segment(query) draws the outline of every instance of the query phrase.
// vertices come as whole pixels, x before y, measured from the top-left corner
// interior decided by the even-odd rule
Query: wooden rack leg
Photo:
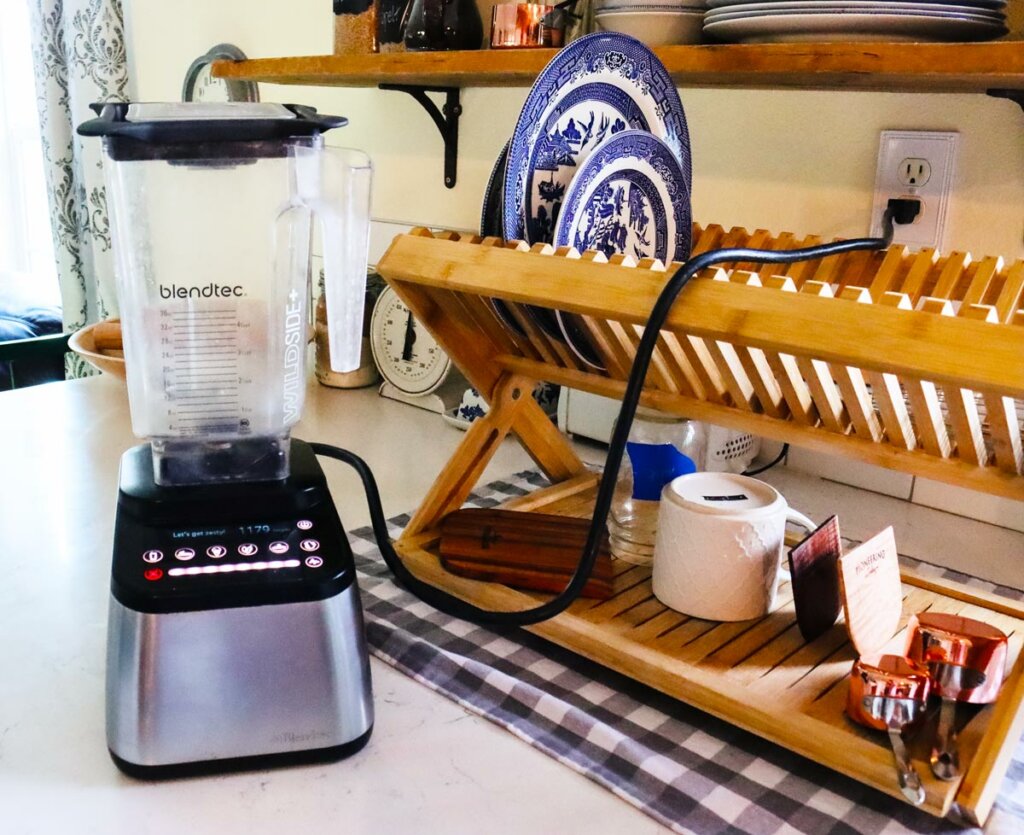
[[[533,401],[531,395],[536,381],[517,375],[505,374],[496,387],[487,414],[472,423],[460,445],[437,478],[403,533],[403,539],[434,527],[449,513],[461,507],[491,459],[509,432],[519,412]]]
[[[479,331],[469,327],[455,312],[461,309],[454,294],[429,293],[423,287],[400,281],[392,281],[391,285],[420,322],[435,335],[439,343],[465,375],[470,383],[492,405],[498,394],[499,385],[506,373],[484,360],[478,352]],[[584,472],[585,468],[569,442],[531,396],[534,383],[530,382],[527,395],[518,406],[509,425],[502,436],[512,429],[530,456],[550,479],[560,481]],[[434,491],[447,489],[445,476],[451,472],[461,490],[462,481],[454,477],[467,461],[457,453],[439,478],[420,512],[416,516],[417,524],[436,515],[421,513],[434,497]],[[497,441],[462,495],[451,508],[457,493],[452,493],[452,500],[443,506],[453,509],[461,505],[497,447]],[[476,444],[482,445],[481,435],[476,431],[465,439],[458,450],[468,455],[473,447],[467,445],[472,438]]]

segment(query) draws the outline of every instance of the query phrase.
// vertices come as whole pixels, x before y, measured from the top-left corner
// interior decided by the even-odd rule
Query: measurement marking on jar
[[[240,367],[249,362],[244,357],[240,336],[245,336],[247,323],[239,321],[237,311],[229,308],[172,311],[160,327],[163,332],[162,346],[165,352],[163,369],[167,411],[171,426],[189,435],[214,430],[230,431],[239,428],[246,412],[242,390],[249,381]]]
[[[215,420],[225,420],[233,422],[236,420],[236,416],[231,414],[226,415],[215,416],[196,418],[189,418],[187,417],[178,419],[180,423],[191,423],[208,424]]]

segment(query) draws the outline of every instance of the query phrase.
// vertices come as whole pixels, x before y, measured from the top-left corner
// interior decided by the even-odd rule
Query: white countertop
[[[338,763],[160,783],[142,783],[122,776],[108,758],[104,737],[103,678],[110,556],[119,454],[137,442],[130,432],[125,386],[113,378],[100,377],[0,394],[0,541],[3,547],[0,609],[0,832],[7,833],[293,832],[584,833],[610,832],[651,833],[666,830],[626,803],[500,729],[373,659],[372,666],[376,719],[374,734],[364,751]],[[296,437],[344,445],[363,456],[375,471],[389,516],[414,509],[463,435],[432,414],[378,398],[374,390],[336,391],[313,385]],[[895,515],[921,549],[936,549],[951,529],[991,544],[993,550],[1019,555],[1024,536],[859,491],[782,471],[771,475],[796,506],[817,518],[839,502],[859,508],[846,532],[854,536]],[[343,521],[350,530],[368,522],[361,485],[344,466],[330,461],[325,467]],[[533,465],[514,442],[506,442],[485,473],[486,481]],[[588,446],[583,457],[598,461],[601,452]],[[924,555],[900,542],[901,552]]]

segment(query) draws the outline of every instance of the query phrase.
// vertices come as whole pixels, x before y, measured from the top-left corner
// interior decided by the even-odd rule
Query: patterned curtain
[[[65,330],[73,330],[117,313],[109,224],[102,175],[100,142],[94,139],[85,140],[74,132],[77,125],[91,117],[90,103],[127,99],[127,71],[121,0],[29,0],[32,16],[35,77],[56,260],[62,298]],[[80,358],[68,354],[67,377],[76,377],[94,373]]]

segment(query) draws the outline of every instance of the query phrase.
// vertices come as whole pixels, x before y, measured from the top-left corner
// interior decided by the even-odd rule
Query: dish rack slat
[[[898,246],[789,265],[742,264],[703,272],[683,290],[662,329],[640,399],[646,406],[1012,499],[1024,500],[1022,417],[1024,385],[1024,262],[925,250],[917,254]],[[462,504],[503,439],[512,432],[555,486],[512,503],[517,507],[565,515],[590,515],[595,479],[529,393],[542,380],[621,399],[647,316],[674,265],[488,238],[419,229],[395,239],[377,268],[489,404],[488,414],[474,422],[397,543],[405,559],[422,577],[486,608],[520,608],[535,603],[536,596],[447,574],[437,558],[438,524]],[[530,630],[889,793],[898,795],[885,743],[854,728],[842,717],[843,680],[853,656],[841,626],[809,645],[798,640],[791,600],[751,629],[762,648],[741,663],[725,664],[735,625],[713,625],[666,610],[650,593],[649,578],[629,569],[619,579],[625,592],[600,605],[578,601],[567,612]],[[969,815],[984,821],[1024,724],[1024,656],[1014,664],[999,703],[978,713],[960,736],[968,764],[963,784],[929,781],[927,811],[944,815],[954,798]],[[1023,635],[1024,609],[907,574],[908,606],[948,608],[995,622],[1004,614]],[[820,243],[819,237],[694,225],[694,255],[712,248],[754,246],[786,250]],[[571,313],[601,362],[600,370],[536,326],[530,306]],[[505,325],[492,301],[497,298],[518,328]]]

